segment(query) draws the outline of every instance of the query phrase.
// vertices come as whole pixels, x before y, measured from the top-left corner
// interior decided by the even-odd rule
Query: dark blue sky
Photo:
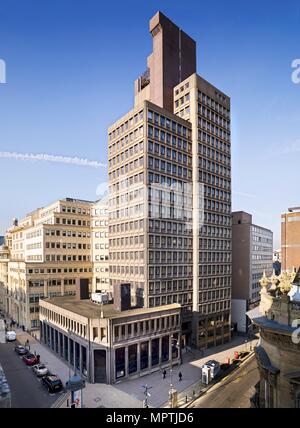
[[[133,106],[133,81],[146,68],[146,57],[151,51],[151,37],[148,31],[148,21],[157,10],[161,10],[197,41],[198,73],[228,94],[232,100],[233,193],[233,209],[242,209],[254,214],[254,221],[274,230],[277,247],[279,243],[280,213],[289,207],[300,204],[299,181],[297,177],[300,149],[300,85],[293,84],[291,78],[293,60],[300,57],[300,0],[278,1],[249,1],[217,0],[213,2],[192,0],[140,1],[133,0],[104,2],[99,0],[0,0],[0,59],[4,59],[7,65],[7,85],[0,85],[0,152],[41,153],[68,156],[77,156],[107,162],[106,128]],[[58,198],[68,196],[95,200],[97,184],[106,180],[106,169],[95,169],[72,165],[41,162],[28,162],[0,158],[0,201],[0,234],[4,231],[14,216],[21,217],[36,207],[45,205]]]

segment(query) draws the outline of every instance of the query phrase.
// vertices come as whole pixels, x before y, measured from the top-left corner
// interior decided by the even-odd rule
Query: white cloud
[[[107,168],[107,165],[97,161],[76,157],[70,157],[54,155],[46,154],[19,153],[13,152],[0,152],[0,158],[13,159],[23,161],[45,161],[49,162],[62,163],[74,165],[95,168]]]

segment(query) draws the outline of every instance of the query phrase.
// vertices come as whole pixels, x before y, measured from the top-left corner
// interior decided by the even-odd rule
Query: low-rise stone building
[[[41,342],[46,344],[57,355],[68,362],[75,372],[83,376],[88,382],[111,384],[126,378],[141,376],[169,366],[171,362],[175,365],[179,363],[180,359],[179,347],[173,342],[180,343],[181,309],[180,304],[174,304],[151,308],[141,308],[122,311],[117,310],[113,304],[105,304],[101,305],[88,300],[79,300],[75,297],[53,297],[55,298],[40,300],[40,328]]]
[[[256,349],[256,354],[260,376],[260,381],[256,388],[257,392],[253,400],[254,406],[262,408],[300,408],[300,285],[300,273],[283,271],[280,276],[273,275],[269,279],[264,275],[260,282],[262,287],[260,306],[247,313],[253,323],[260,328],[260,342]]]

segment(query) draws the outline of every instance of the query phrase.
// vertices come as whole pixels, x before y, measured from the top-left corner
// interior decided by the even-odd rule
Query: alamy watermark
[[[5,84],[6,82],[6,64],[4,60],[0,58],[0,84]]]
[[[292,82],[295,84],[300,84],[300,59],[294,59],[291,65],[292,68],[294,69],[291,76]]]
[[[297,345],[300,343],[300,319],[294,319],[292,323],[292,327],[295,328],[295,329],[292,334],[292,342]]]

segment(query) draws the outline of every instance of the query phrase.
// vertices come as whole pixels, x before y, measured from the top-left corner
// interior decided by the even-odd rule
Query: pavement
[[[210,390],[201,397],[197,399],[188,407],[193,408],[250,408],[250,398],[255,394],[255,385],[259,380],[259,373],[254,355],[253,355],[243,363],[239,368],[210,389]]]
[[[163,379],[160,371],[130,380],[125,380],[114,385],[98,384],[90,384],[86,383],[86,387],[83,391],[83,399],[84,407],[93,408],[105,407],[106,408],[140,408],[143,406],[144,394],[143,384],[151,388],[150,392],[151,396],[148,400],[149,407],[155,408],[164,407],[168,407],[168,401],[171,379],[171,373],[168,369],[166,379]],[[208,359],[215,359],[221,363],[225,363],[228,358],[232,359],[235,351],[242,351],[249,350],[250,344],[245,344],[245,336],[237,336],[230,343],[200,352],[196,350],[189,350],[183,352],[181,365],[173,368],[172,379],[173,386],[178,392],[179,401],[183,404],[187,401],[191,401],[199,392],[203,387],[200,381],[201,367]],[[35,338],[20,329],[15,329],[17,337],[21,344],[25,344],[26,340],[29,340],[31,351],[35,352],[41,356],[41,362],[47,365],[52,373],[57,374],[65,384],[71,374],[68,365],[62,360],[51,352],[46,346],[42,344]],[[67,395],[64,400],[62,396],[57,406],[66,407],[67,403]],[[178,375],[181,370],[182,376],[182,381],[180,381]],[[251,345],[254,346],[256,341],[254,340]]]

